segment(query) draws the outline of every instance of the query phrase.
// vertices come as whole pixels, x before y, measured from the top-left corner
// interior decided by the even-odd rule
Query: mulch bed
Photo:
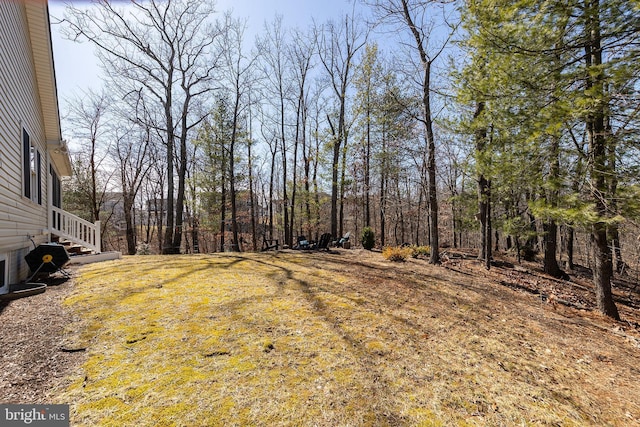
[[[58,389],[65,380],[82,362],[83,354],[65,351],[63,344],[65,326],[71,321],[71,316],[61,303],[73,287],[73,279],[52,277],[47,280],[48,284],[46,292],[10,301],[0,302],[0,378],[0,403],[43,404],[54,403],[50,397],[52,392]]]

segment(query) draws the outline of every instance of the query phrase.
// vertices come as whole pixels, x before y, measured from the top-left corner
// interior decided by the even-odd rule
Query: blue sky
[[[337,18],[348,12],[352,12],[352,3],[346,0],[220,0],[216,2],[218,11],[222,12],[232,10],[235,17],[248,19],[248,28],[247,37],[253,39],[263,28],[265,21],[270,21],[277,15],[282,15],[285,26],[303,28],[311,24],[312,18],[321,23],[333,18]],[[51,0],[49,4],[52,26],[52,33],[57,84],[61,107],[63,114],[65,107],[65,100],[82,91],[91,88],[99,89],[101,85],[101,71],[97,63],[94,53],[94,48],[88,43],[78,43],[64,39],[60,34],[61,26],[55,24],[56,20],[64,15],[64,1]]]

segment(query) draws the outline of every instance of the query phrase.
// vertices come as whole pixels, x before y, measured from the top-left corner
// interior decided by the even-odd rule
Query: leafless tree
[[[113,181],[114,169],[108,164],[109,160],[108,154],[112,143],[112,137],[109,119],[111,100],[104,89],[98,92],[90,90],[70,100],[66,122],[70,127],[69,131],[78,143],[78,149],[73,155],[72,167],[74,171],[72,181],[67,181],[73,188],[66,197],[75,199],[71,204],[80,211],[88,210],[88,220],[94,222],[100,220],[102,234],[106,231],[111,215],[101,215],[110,189],[115,185]],[[74,198],[74,193],[80,196]]]
[[[270,94],[271,108],[274,112],[273,122],[275,128],[270,132],[277,140],[281,154],[282,184],[282,205],[285,244],[292,244],[292,232],[289,219],[291,213],[289,195],[287,187],[288,179],[288,160],[289,144],[287,111],[287,105],[293,88],[288,78],[289,60],[286,54],[286,31],[283,25],[281,16],[276,16],[271,24],[265,24],[265,35],[257,39],[257,46],[261,54],[261,69],[266,86],[265,91]]]
[[[418,57],[421,68],[421,78],[419,82],[421,93],[422,108],[421,115],[417,119],[423,124],[425,149],[424,166],[427,173],[429,232],[429,242],[431,246],[430,263],[435,264],[439,263],[438,201],[437,196],[436,171],[436,145],[433,124],[432,99],[432,72],[434,63],[442,53],[447,45],[453,30],[449,31],[443,40],[436,40],[434,28],[435,22],[433,15],[443,10],[445,4],[451,1],[421,0],[369,0],[365,2],[371,5],[378,13],[380,22],[394,26],[398,29],[409,32],[409,39],[413,41],[412,47]]]
[[[113,155],[118,163],[117,168],[120,172],[120,185],[122,193],[123,208],[126,227],[127,254],[133,255],[137,252],[137,247],[134,212],[135,202],[145,177],[151,166],[148,154],[153,136],[151,129],[141,127],[132,122],[128,127],[119,126],[114,131],[114,143],[112,149]],[[126,119],[121,121],[126,123]]]
[[[232,250],[237,251],[242,250],[238,227],[236,168],[235,162],[236,156],[236,147],[241,140],[240,130],[242,118],[249,106],[248,92],[252,79],[251,71],[255,59],[245,55],[243,45],[246,28],[246,22],[241,20],[232,18],[228,13],[225,17],[225,26],[227,30],[220,39],[219,48],[223,56],[223,64],[221,68],[222,80],[232,92],[231,127],[231,134],[228,149],[228,168],[229,192],[231,207],[231,226],[233,238]]]
[[[292,70],[291,74],[295,85],[296,95],[292,97],[295,111],[295,116],[293,161],[291,203],[292,208],[289,229],[294,231],[296,201],[298,182],[298,153],[300,152],[304,163],[305,203],[305,209],[308,221],[310,215],[309,202],[309,150],[307,137],[308,112],[310,72],[313,68],[314,44],[312,35],[305,34],[298,30],[291,31],[292,38],[291,42],[288,46],[287,51]]]
[[[164,238],[163,253],[179,253],[182,236],[182,218],[185,190],[185,176],[187,164],[187,144],[190,131],[203,120],[204,114],[197,114],[198,109],[194,108],[214,87],[214,79],[218,54],[214,48],[214,42],[222,30],[209,22],[214,12],[214,3],[189,0],[147,1],[143,2],[135,0],[123,7],[121,3],[108,0],[100,0],[89,8],[68,7],[65,16],[68,37],[77,40],[88,40],[98,48],[98,55],[107,74],[114,82],[113,89],[119,89],[121,95],[137,100],[145,98],[147,107],[160,109],[163,113],[161,121],[145,124],[162,130],[165,138],[167,179],[167,225]],[[177,165],[178,188],[175,192],[174,169]],[[138,119],[143,120],[152,115],[141,115]],[[179,156],[175,165],[175,151]]]
[[[357,54],[366,44],[368,29],[359,24],[358,18],[352,15],[344,15],[339,22],[329,21],[321,26],[315,28],[316,38],[320,60],[327,74],[330,86],[336,99],[337,123],[333,122],[328,114],[327,116],[332,133],[332,146],[331,217],[331,235],[337,237],[342,234],[342,225],[338,220],[339,187],[340,183],[339,176],[341,155],[346,148],[348,136],[347,110],[348,94],[352,79],[352,71]]]

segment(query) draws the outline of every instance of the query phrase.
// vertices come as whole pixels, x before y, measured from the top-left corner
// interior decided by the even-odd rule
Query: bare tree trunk
[[[237,206],[236,201],[237,197],[236,193],[235,174],[235,148],[237,136],[237,132],[240,98],[239,87],[235,86],[237,90],[235,96],[232,126],[232,132],[229,150],[229,159],[228,163],[229,167],[229,193],[231,205],[231,211],[232,245],[232,251],[242,251],[241,244],[239,238],[237,216]]]
[[[220,252],[225,252],[226,217],[227,190],[225,184],[226,180],[225,178],[226,172],[222,172],[221,191],[220,195],[221,199],[220,210]],[[221,161],[221,170],[225,171],[226,167],[226,155],[223,153]]]
[[[396,193],[397,203],[398,221],[400,229],[400,239],[398,243],[403,244],[408,243],[405,236],[406,232],[406,227],[404,217],[402,198],[400,187],[400,177],[396,175]]]
[[[183,104],[183,109],[181,117],[181,132],[179,140],[179,156],[178,179],[178,191],[176,199],[175,224],[175,228],[171,251],[172,254],[179,254],[181,250],[183,230],[185,204],[186,178],[188,158],[187,140],[188,126],[187,117],[188,119],[188,108],[190,101],[190,95],[187,94],[186,98]]]
[[[334,238],[338,236],[338,210],[339,188],[339,169],[340,147],[341,142],[338,136],[334,136],[332,167],[331,203],[331,211],[330,215],[331,227],[331,234]]]
[[[303,151],[304,173],[304,205],[307,228],[306,232],[308,239],[312,239],[312,220],[311,205],[310,196],[311,198],[310,187],[311,174],[310,172],[311,160],[309,156],[308,148],[306,144],[306,136],[303,140]]]
[[[425,40],[413,21],[409,7],[408,0],[401,0],[404,18],[415,40],[418,51],[423,68],[422,95],[422,99],[423,117],[425,129],[425,139],[427,154],[427,163],[428,183],[427,204],[429,224],[429,238],[431,248],[429,262],[432,264],[440,264],[439,247],[438,212],[435,153],[435,139],[433,128],[430,97],[431,93],[430,78],[431,80],[431,68],[433,60],[426,52],[425,44]]]
[[[342,149],[341,164],[340,191],[340,195],[339,200],[340,200],[339,213],[339,228],[337,237],[342,237],[345,233],[343,228],[344,226],[344,205],[346,186],[346,174],[347,152],[347,142],[348,136],[346,132],[345,133],[344,140]]]
[[[320,147],[318,108],[316,110],[316,116],[314,122],[314,148],[313,155],[309,155],[306,168],[310,170],[313,165],[311,176],[309,179],[309,174],[311,171],[304,171],[307,178],[305,184],[308,193],[307,200],[307,211],[309,226],[309,238],[317,241],[319,236],[319,220],[320,216],[319,211],[320,204],[317,177]],[[313,213],[312,215],[311,202],[311,183],[313,187],[313,196],[314,206]],[[316,235],[311,235],[313,231]]]
[[[277,143],[274,142],[274,148],[271,148],[270,176],[269,187],[269,193],[268,208],[269,212],[268,229],[268,233],[269,239],[274,239],[274,205],[275,175],[275,171]]]
[[[485,261],[485,266],[488,270],[491,265],[491,210],[490,205],[491,201],[490,182],[481,171],[478,176],[478,189],[479,219],[481,227],[481,244],[478,259]],[[475,141],[476,154],[481,155],[487,148],[487,132],[483,126],[476,130]],[[474,114],[474,120],[480,118],[485,108],[484,102],[478,102]]]
[[[175,253],[173,247],[175,216],[174,205],[175,201],[174,166],[174,151],[175,145],[174,128],[172,108],[172,85],[168,85],[165,89],[165,93],[166,101],[164,107],[167,133],[166,146],[166,163],[167,181],[166,226],[164,236],[164,245],[162,249],[162,254],[171,254]],[[171,68],[171,73],[168,77],[172,78],[173,72],[173,68]]]
[[[289,221],[289,227],[291,234],[291,245],[294,241],[293,236],[295,228],[295,213],[297,189],[297,170],[299,142],[300,140],[301,134],[304,135],[304,129],[300,130],[305,126],[300,122],[302,121],[301,116],[302,112],[304,91],[300,91],[296,114],[296,120],[294,141],[292,173],[291,211],[291,215]]]
[[[618,191],[618,179],[616,173],[617,166],[616,163],[616,152],[615,147],[608,147],[608,168],[610,176],[609,179],[609,193],[611,197],[611,200],[609,204],[609,209],[615,213],[617,210],[617,199],[616,195]],[[616,273],[621,274],[627,266],[623,260],[618,223],[614,223],[609,225],[608,234],[608,239],[610,242],[613,252],[613,257],[615,264],[615,269]],[[612,138],[612,132],[610,118],[607,117],[605,130],[607,138]]]
[[[287,166],[288,162],[287,157],[286,141],[284,135],[284,106],[282,106],[283,109],[282,114],[281,133],[282,131],[281,142],[282,164],[282,188],[283,196],[282,194],[283,217],[284,239],[286,245],[291,245],[292,241],[289,219],[290,199],[289,201],[287,185],[288,186]]]
[[[617,274],[622,274],[627,266],[623,259],[620,239],[619,228],[616,224],[612,224],[608,231],[608,239],[611,243],[611,245],[613,252],[613,258],[615,262],[615,270]]]
[[[589,150],[592,154],[591,178],[592,198],[595,205],[596,212],[601,219],[592,226],[591,237],[594,261],[593,277],[596,293],[596,301],[598,309],[604,314],[619,321],[620,317],[612,296],[611,281],[613,275],[612,256],[607,236],[607,224],[605,220],[608,213],[606,204],[608,187],[606,182],[607,176],[607,141],[605,137],[605,108],[604,77],[602,69],[602,55],[600,25],[600,7],[599,0],[586,0],[585,5],[587,42],[585,46],[585,57],[588,74],[587,81],[587,92],[594,94],[594,111],[588,114],[586,122],[589,144]]]
[[[482,174],[481,174],[478,179],[479,218],[481,226],[481,247],[478,259],[485,261],[485,265],[490,269],[491,253],[491,201],[490,181]]]
[[[98,199],[97,188],[97,169],[95,160],[96,154],[96,139],[95,135],[91,135],[91,152],[89,160],[90,171],[91,187],[91,218],[93,223],[100,220],[100,215],[101,205]]]
[[[320,150],[319,149],[320,139],[319,141],[319,137],[316,141],[316,147],[314,159],[313,178],[314,201],[315,205],[315,219],[314,217],[315,232],[316,234],[314,240],[318,240],[320,236],[319,228],[320,224],[320,201],[318,181],[318,170]]]
[[[159,253],[162,253],[164,246],[163,233],[162,231],[164,226],[165,206],[165,199],[161,196],[160,202],[160,206],[159,211],[157,205],[157,198],[153,200],[156,208],[155,211],[156,221],[158,232],[157,231],[158,239],[158,247]]]
[[[387,185],[388,168],[387,149],[387,137],[386,126],[383,124],[382,137],[382,148],[381,146],[382,154],[380,177],[379,212],[380,222],[380,232],[379,230],[381,247],[384,247],[386,242],[386,217]]]
[[[544,272],[555,277],[562,277],[566,274],[560,268],[557,261],[557,225],[554,219],[548,219],[543,223],[544,231]],[[550,160],[549,158],[550,167],[549,180],[553,183],[559,181],[560,171],[559,146],[559,138],[553,137],[550,149]],[[557,208],[558,190],[549,190],[547,193],[547,200],[553,208]]]
[[[415,244],[419,246],[421,242],[420,238],[422,210],[423,201],[424,197],[424,191],[421,185],[418,190],[419,193],[417,205],[416,225],[415,236]]]
[[[371,151],[371,101],[367,100],[366,121],[366,125],[364,171],[364,191],[365,195],[364,218],[364,227],[370,227],[371,217],[370,201],[371,181],[370,163]],[[368,95],[370,98],[370,93]]]
[[[313,156],[313,196],[314,206],[313,221],[315,233],[314,240],[318,240],[320,237],[320,192],[318,188],[318,166],[320,162],[320,145],[321,143],[318,130],[319,124],[318,116],[316,117],[315,124],[316,128],[314,133],[315,137],[315,144]]]
[[[331,233],[333,237],[337,237],[339,232],[338,227],[343,225],[338,224],[338,202],[343,203],[337,199],[343,195],[339,194],[340,188],[339,174],[341,150],[345,148],[341,145],[346,144],[348,132],[346,120],[346,108],[347,96],[350,80],[352,63],[356,54],[366,44],[366,38],[358,25],[355,17],[345,16],[343,22],[339,27],[330,22],[327,25],[327,30],[317,36],[319,47],[319,57],[331,81],[331,86],[339,104],[337,129],[332,126],[333,142],[332,175],[331,210]]]
[[[330,215],[331,227],[331,234],[334,239],[338,236],[338,216],[339,182],[338,178],[339,176],[339,171],[340,149],[342,141],[342,135],[337,134],[329,116],[327,116],[328,121],[331,129],[333,142],[332,173],[331,211]],[[341,106],[341,115],[344,114],[342,111],[343,106]]]
[[[135,228],[133,216],[133,201],[131,195],[123,192],[123,206],[126,228],[125,235],[126,233],[127,249],[127,253],[130,255],[135,255],[136,253]]]
[[[556,254],[557,252],[557,225],[554,220],[550,220],[543,223],[544,231],[544,272],[555,277],[561,277],[565,274],[560,268],[557,262]]]
[[[251,222],[252,244],[252,250],[257,251],[258,244],[257,243],[256,215],[255,203],[254,180],[253,173],[252,144],[252,133],[250,127],[249,136],[249,140],[247,146],[248,168],[249,190],[250,208]],[[251,126],[251,116],[249,119],[249,126]]]
[[[492,233],[491,210],[491,181],[487,181],[484,189],[484,193],[482,196],[486,201],[486,205],[484,223],[484,236],[485,240],[483,244],[485,248],[485,267],[488,271],[491,267],[492,252]]]
[[[574,253],[575,233],[574,228],[570,226],[567,226],[566,231],[566,242],[567,262],[567,266],[570,270],[574,270]]]

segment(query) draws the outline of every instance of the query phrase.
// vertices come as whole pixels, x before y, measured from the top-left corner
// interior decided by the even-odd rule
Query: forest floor
[[[596,312],[588,270],[580,268],[566,282],[545,276],[537,263],[518,264],[500,257],[489,272],[469,253],[447,251],[440,267],[418,258],[401,263],[387,262],[380,253],[355,249],[324,252],[285,251],[255,254],[136,256],[74,269],[72,279],[41,294],[0,305],[0,364],[0,403],[70,403],[73,425],[153,426],[278,425],[358,426],[439,425],[545,425],[640,426],[640,289],[635,281],[617,280],[613,290],[622,319],[619,323]]]

